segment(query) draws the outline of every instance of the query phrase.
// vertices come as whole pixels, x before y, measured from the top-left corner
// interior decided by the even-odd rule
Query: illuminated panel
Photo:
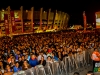
[[[24,21],[29,21],[30,20],[31,22],[31,14],[32,16],[31,11],[26,10],[28,11],[23,11],[23,17]]]
[[[42,24],[43,22],[42,27],[44,27],[45,30],[47,23],[47,12],[45,10],[42,14]]]
[[[50,20],[53,20],[54,14],[52,11],[50,14]]]
[[[96,12],[95,14],[96,20],[96,28],[100,28],[100,12]]]
[[[1,12],[1,21],[4,21],[4,12]]]
[[[24,28],[24,32],[30,32],[32,28],[31,25],[31,15],[32,15],[31,11],[25,11],[24,14],[24,20],[25,18],[24,23],[24,27],[22,28]],[[25,16],[26,16],[27,17],[25,17]]]
[[[42,15],[42,19],[45,20],[47,20],[47,12],[45,10]]]
[[[33,16],[34,20],[34,31],[37,30],[40,25],[40,11],[34,11],[34,18]]]
[[[54,12],[50,12],[49,20],[48,25],[48,27],[46,28],[51,29],[52,27],[52,25],[54,16]]]
[[[58,12],[57,14],[56,12],[55,20],[58,20],[59,16]]]
[[[20,11],[14,11],[14,15],[16,23],[18,20],[18,22],[21,21],[21,15]]]
[[[34,11],[34,15],[35,13],[34,17],[35,21],[36,19],[39,20],[40,18],[40,11]]]
[[[28,14],[27,19],[30,20],[31,20],[32,12],[30,11],[28,11]]]

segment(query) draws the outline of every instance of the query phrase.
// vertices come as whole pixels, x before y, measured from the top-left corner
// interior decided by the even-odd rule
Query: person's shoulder
[[[96,50],[95,52],[94,50],[93,54],[97,54]]]
[[[29,59],[29,62],[33,60]]]
[[[35,61],[39,61],[36,59],[32,60]]]
[[[16,68],[16,66],[12,67],[15,68]]]
[[[56,56],[54,56],[54,58],[59,58]]]

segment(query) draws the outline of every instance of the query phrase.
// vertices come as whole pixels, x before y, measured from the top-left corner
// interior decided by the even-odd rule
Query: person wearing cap
[[[52,57],[52,50],[49,49],[48,51],[47,58],[48,56]]]

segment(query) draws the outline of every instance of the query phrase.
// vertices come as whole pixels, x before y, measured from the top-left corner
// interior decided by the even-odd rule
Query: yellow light
[[[4,9],[1,10],[4,11]]]
[[[28,10],[25,11],[28,12]]]
[[[30,24],[29,22],[28,24]]]

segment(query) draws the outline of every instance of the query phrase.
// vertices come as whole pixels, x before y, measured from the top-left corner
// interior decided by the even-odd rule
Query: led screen
[[[20,21],[21,20],[20,16],[20,12],[18,11],[14,11],[15,22],[16,21]]]
[[[95,17],[96,15],[96,28],[100,28],[100,12],[96,12]]]

